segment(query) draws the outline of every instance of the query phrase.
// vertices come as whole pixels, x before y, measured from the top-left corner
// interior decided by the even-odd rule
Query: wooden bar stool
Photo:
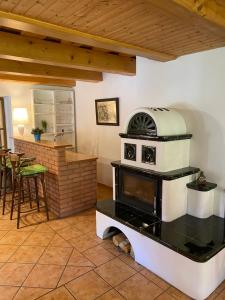
[[[0,149],[0,196],[2,200],[2,213],[4,216],[6,200],[7,188],[7,179],[10,178],[10,174],[9,170],[7,166],[7,162],[8,152],[10,149]]]
[[[30,165],[26,166],[22,166],[21,159],[22,154],[9,154],[10,160],[12,167],[12,177],[13,187],[11,208],[10,219],[12,220],[13,216],[14,208],[17,207],[17,228],[19,228],[20,220],[21,208],[21,204],[30,203],[30,209],[22,212],[23,213],[28,213],[36,210],[36,208],[32,208],[32,201],[34,200],[37,205],[37,211],[39,212],[41,208],[45,208],[47,220],[49,220],[48,208],[46,195],[45,178],[44,174],[47,172],[47,168],[39,164]],[[44,206],[40,207],[40,201],[39,188],[40,184],[42,188],[42,199],[44,203]],[[35,196],[32,198],[33,194],[31,191],[31,187],[34,191]],[[28,200],[25,199],[27,195]],[[31,182],[33,182],[32,187]],[[16,193],[18,195],[16,198]]]

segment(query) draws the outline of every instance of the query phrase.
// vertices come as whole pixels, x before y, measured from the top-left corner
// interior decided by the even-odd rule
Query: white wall
[[[191,165],[202,168],[209,180],[217,183],[219,187],[217,196],[218,206],[223,214],[225,179],[225,48],[218,49],[182,57],[174,61],[163,63],[157,62],[142,58],[137,58],[137,75],[132,77],[113,75],[104,75],[104,81],[96,84],[86,83],[78,83],[75,89],[76,95],[77,126],[78,136],[78,150],[85,153],[95,154],[99,157],[98,164],[98,181],[112,186],[110,161],[120,159],[120,140],[118,133],[122,131],[125,119],[129,112],[138,107],[147,106],[167,106],[179,108],[188,122],[189,132],[194,134],[191,144]],[[120,127],[102,126],[96,126],[95,119],[95,98],[120,97]]]
[[[18,83],[12,83],[8,81],[4,82],[0,82],[0,96],[11,96],[12,108],[17,107],[26,107],[28,110],[29,119],[27,123],[26,125],[25,123],[25,134],[29,134],[31,130],[32,126],[31,109],[31,90],[32,86],[30,85]],[[15,125],[14,128],[14,134],[17,135],[17,129]]]

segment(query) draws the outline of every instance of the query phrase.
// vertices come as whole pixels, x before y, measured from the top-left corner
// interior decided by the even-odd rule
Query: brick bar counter
[[[48,168],[48,171],[46,175],[46,186],[49,209],[51,211],[59,217],[64,217],[95,206],[96,202],[96,191],[97,187],[96,170],[96,157],[91,156],[66,150],[66,147],[71,146],[71,145],[48,141],[35,142],[31,140],[23,138],[14,138],[15,151],[25,153],[25,156],[36,158],[36,163],[40,163]]]

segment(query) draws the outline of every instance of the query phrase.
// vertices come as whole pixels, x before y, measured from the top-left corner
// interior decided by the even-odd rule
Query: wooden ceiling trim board
[[[71,0],[63,1],[65,0],[57,0],[48,7],[48,10],[44,10],[41,14],[41,19],[45,19],[47,23],[48,22],[51,22],[56,16],[60,17],[64,16],[64,12],[67,11],[68,8],[70,8],[70,14],[74,13],[73,12],[72,8],[74,3],[76,6],[79,5],[77,1]],[[84,1],[80,1],[80,4],[84,3],[82,2]]]
[[[217,24],[217,25],[225,28],[225,3],[224,1],[222,5],[222,0],[221,2],[213,0],[173,0],[175,3],[184,7],[190,11],[195,13],[210,22]]]
[[[64,1],[60,0],[57,6],[56,7],[56,3],[49,7],[48,11],[46,11],[41,14],[41,18],[50,23],[54,23],[54,20],[59,17],[60,21],[61,19],[62,24],[72,17],[78,16],[78,17],[83,15],[82,9],[87,6],[91,2],[88,0],[84,1],[84,0],[78,2],[73,0],[69,3],[65,3]],[[93,13],[93,9],[88,9]],[[62,6],[62,8],[60,8],[60,3]]]
[[[52,65],[76,68],[95,71],[102,71],[130,75],[135,75],[136,69],[136,59],[131,57],[115,55],[102,52],[84,49],[69,45],[56,43],[38,39],[1,32],[0,33],[0,56],[1,58],[18,60],[23,61],[41,63]]]
[[[69,79],[70,80],[79,80],[93,82],[97,82],[102,81],[102,73],[98,72],[89,71],[76,69],[72,68],[68,68],[52,66],[40,64],[31,63],[12,60],[2,59],[0,57],[0,73],[9,74],[21,75],[26,76],[39,76],[47,78]]]
[[[10,10],[11,12],[16,10],[18,14],[22,14],[26,13],[27,10],[34,5],[37,1],[35,0],[28,0],[30,1],[24,0],[26,1],[21,0]]]
[[[54,2],[55,4],[55,0],[48,0],[47,3],[49,5],[45,6],[43,5],[46,4],[46,0],[37,1],[36,2],[32,7],[29,7],[25,13],[28,16],[32,16],[34,18],[38,18],[38,16],[42,14],[44,11],[49,10],[49,8]],[[21,13],[16,10],[17,15],[18,14],[22,14]]]
[[[111,39],[104,38],[85,33],[79,31],[48,23],[17,15],[0,11],[0,26],[6,27],[39,34],[41,35],[54,37],[59,39],[66,40],[80,44],[84,44],[95,47],[100,48],[107,49],[110,51],[114,51],[136,56],[137,55],[161,61],[167,61],[171,60],[176,59],[176,56],[171,54],[163,53],[149,49],[132,45],[126,43],[115,41]]]
[[[34,76],[32,77],[15,75],[5,74],[0,74],[0,80],[5,81],[13,81],[25,83],[29,84],[46,85],[58,86],[67,87],[71,87],[71,88],[76,86],[76,82],[73,80],[54,79],[48,78],[38,77]]]
[[[43,11],[46,11],[49,7],[51,4],[55,2],[55,0],[47,0],[49,1],[43,0],[28,0],[30,1],[24,0],[20,0],[20,1],[11,11],[11,12],[15,12],[16,10],[16,13],[21,15],[26,14],[33,8],[35,8],[35,13],[36,15]]]
[[[4,1],[4,0],[0,2],[1,8],[2,9],[7,11],[10,12],[20,0],[6,1]]]
[[[210,20],[205,17],[201,16],[198,14],[193,10],[188,9],[188,5],[183,4],[188,2],[192,3],[200,0],[174,0],[170,1],[166,0],[146,0],[150,3],[159,8],[163,10],[172,16],[176,17],[179,20],[183,20],[181,21],[185,24],[193,24],[200,29],[204,29],[209,32],[216,34],[218,36],[225,37],[225,33],[224,26],[218,26],[218,22],[215,21],[217,20]],[[218,2],[218,0],[217,1],[213,0],[206,0],[209,1]],[[224,22],[225,20],[225,15],[224,17]]]
[[[136,9],[132,2],[124,1],[120,4],[120,12],[118,16],[118,7],[113,6],[104,11],[96,10],[96,14],[91,13],[88,24],[86,22],[85,24],[86,28],[85,32],[88,31],[88,27],[93,29],[97,27],[102,24],[106,24],[110,23],[115,24],[114,19],[115,15],[117,15],[117,20],[116,24],[118,27],[119,21],[119,19],[123,18],[122,19],[122,20],[126,19],[127,15],[129,15],[133,12],[134,15],[136,13]],[[70,12],[70,16],[65,17],[65,21],[62,26],[70,27],[71,25],[74,27],[78,26],[83,24],[82,18],[78,18],[73,13],[71,16],[71,9]]]

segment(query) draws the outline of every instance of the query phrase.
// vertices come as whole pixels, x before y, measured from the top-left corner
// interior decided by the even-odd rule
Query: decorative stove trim
[[[190,141],[189,139],[181,140],[170,141],[165,143],[164,142],[160,142],[148,140],[145,141],[137,139],[138,140],[131,139],[127,139],[121,138],[121,162],[125,164],[145,169],[150,169],[154,171],[163,172],[184,168],[189,166],[189,157]],[[156,159],[155,164],[147,164],[142,162],[142,146],[151,147],[156,148]],[[125,144],[132,144],[132,145],[136,144],[136,160],[130,160],[126,159],[124,148],[125,148]],[[176,149],[176,151],[173,150]]]

